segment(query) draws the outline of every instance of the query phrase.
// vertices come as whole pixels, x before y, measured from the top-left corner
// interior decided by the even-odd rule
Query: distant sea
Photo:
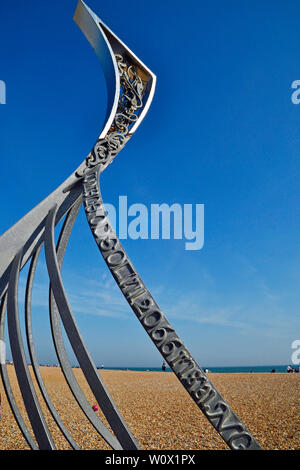
[[[205,370],[206,368],[212,373],[251,373],[249,372],[258,373],[266,373],[270,372],[274,369],[278,373],[286,373],[286,369],[287,365],[270,365],[266,366],[246,366],[224,367],[204,367],[201,369]],[[104,367],[104,369],[111,370],[119,370],[142,371],[161,371],[161,367],[127,367],[129,368],[123,367]],[[167,366],[166,371],[172,371]]]

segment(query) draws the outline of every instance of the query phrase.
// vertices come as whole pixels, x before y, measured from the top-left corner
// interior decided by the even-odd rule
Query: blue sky
[[[202,251],[186,251],[183,240],[125,240],[123,244],[149,290],[201,366],[286,364],[291,362],[291,342],[300,337],[300,210],[299,206],[300,140],[300,106],[292,103],[292,82],[300,78],[300,4],[294,1],[241,1],[143,1],[125,6],[120,0],[109,2],[90,0],[88,4],[103,20],[157,75],[157,90],[148,115],[130,142],[104,174],[101,185],[105,201],[117,205],[119,195],[126,195],[129,203],[205,204],[205,242]],[[101,130],[106,107],[106,88],[100,65],[88,43],[72,19],[76,4],[75,0],[14,1],[2,0],[0,6],[0,79],[6,82],[8,104],[0,106],[1,198],[1,234],[59,185],[88,154]],[[63,277],[77,321],[96,363],[108,366],[160,366],[162,360],[115,285],[100,256],[81,210],[69,245],[63,269]],[[47,278],[45,264],[42,259],[34,295],[34,332],[40,362],[57,362],[51,342],[47,308]]]

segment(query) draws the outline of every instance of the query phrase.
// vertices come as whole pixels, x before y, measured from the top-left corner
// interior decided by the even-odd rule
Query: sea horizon
[[[211,373],[275,373],[287,373],[287,366],[289,365],[298,372],[300,365],[294,365],[290,363],[290,364],[250,366],[207,366],[201,367],[203,371],[207,370]],[[97,365],[97,370],[112,370],[121,371],[160,372],[164,372],[162,369],[162,366],[158,367],[151,367],[143,366],[145,367],[122,366],[113,366]],[[59,364],[42,363],[38,365],[41,367],[60,367]],[[166,366],[165,372],[173,372],[170,367]],[[9,360],[5,362],[13,366],[13,362]],[[79,366],[73,364],[71,368],[80,368]],[[27,365],[31,366],[30,361]]]
[[[208,369],[210,373],[266,373],[275,371],[277,373],[286,373],[286,369],[289,364],[283,365],[276,365],[254,366],[231,366],[201,367],[204,371]],[[97,369],[110,370],[137,371],[154,371],[158,372],[159,371],[163,372],[161,367],[114,367],[98,366]],[[172,368],[166,367],[166,372],[172,372]],[[298,365],[291,365],[293,368],[298,370]]]

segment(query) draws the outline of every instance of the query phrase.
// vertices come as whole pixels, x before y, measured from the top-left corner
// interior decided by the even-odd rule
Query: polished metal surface
[[[43,399],[57,426],[73,450],[79,448],[62,421],[52,402],[40,372],[33,339],[31,320],[31,299],[36,268],[42,247],[44,248],[49,279],[49,310],[53,341],[61,369],[68,385],[78,405],[94,428],[113,449],[136,450],[139,446],[115,405],[84,343],[66,295],[61,273],[64,256],[75,220],[83,201],[88,224],[103,258],[117,284],[146,332],[196,404],[231,449],[260,449],[259,445],[222,397],[191,355],[145,286],[117,237],[107,216],[100,192],[100,176],[124,147],[143,120],[149,108],[155,91],[156,77],[112,31],[83,2],[79,0],[74,18],[95,51],[102,65],[108,89],[107,113],[103,127],[93,148],[81,164],[58,188],[3,235],[0,239],[0,341],[4,340],[5,322],[7,318],[10,345],[15,369],[25,406],[32,428],[28,428],[17,405],[7,372],[5,361],[1,361],[1,376],[10,406],[21,431],[31,449],[56,449],[29,371],[20,327],[18,302],[19,274],[26,263],[31,262],[27,277],[25,309],[26,338],[33,372]],[[92,410],[72,370],[65,347],[61,322],[86,380],[109,425],[110,430]],[[57,247],[54,240],[54,228],[64,218]]]

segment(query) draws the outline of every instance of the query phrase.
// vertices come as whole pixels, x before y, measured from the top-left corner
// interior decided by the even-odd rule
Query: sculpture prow
[[[129,130],[130,137],[134,133],[145,116],[151,103],[155,91],[156,77],[150,70],[100,19],[83,1],[79,0],[74,16],[75,21],[90,43],[94,50],[102,66],[106,81],[108,94],[107,110],[104,124],[98,140],[106,137],[114,121],[120,97],[120,77],[115,54],[126,56],[127,60],[135,66],[138,74],[146,85],[145,90],[144,105],[140,112],[137,120]],[[81,196],[81,189],[79,183],[86,167],[85,159],[76,170],[53,192],[8,230],[0,238],[0,298],[6,288],[11,263],[20,249],[24,246],[22,265],[23,267],[42,241],[44,229],[43,224],[45,219],[53,205],[57,205],[59,209],[57,214],[56,225]]]

